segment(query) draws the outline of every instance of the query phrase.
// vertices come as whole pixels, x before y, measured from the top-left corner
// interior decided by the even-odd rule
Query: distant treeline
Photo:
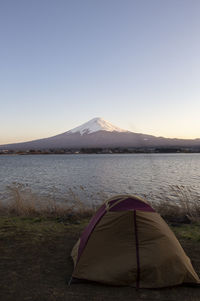
[[[181,147],[183,148],[175,147],[160,147],[152,148],[154,147],[144,148],[145,147],[137,148],[122,148],[118,147],[120,148],[92,148],[70,149],[65,148],[55,149],[49,149],[37,150],[33,149],[27,150],[0,150],[0,155],[3,154],[12,154],[27,155],[32,154],[36,155],[43,154],[117,154],[121,154],[125,153],[129,154],[134,153],[200,153],[200,147],[186,147],[188,148]]]

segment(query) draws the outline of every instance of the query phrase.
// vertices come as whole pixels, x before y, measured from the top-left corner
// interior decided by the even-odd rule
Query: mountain
[[[68,131],[58,135],[52,137],[30,141],[12,144],[0,145],[0,150],[23,150],[38,149],[42,150],[47,149],[66,148],[70,149],[71,148],[77,149],[82,148],[94,148],[99,147],[103,148],[120,147],[133,147],[131,148],[140,147],[200,147],[200,139],[173,139],[161,137],[157,137],[150,135],[143,134],[131,132],[120,128],[115,126],[101,118],[95,118],[80,126]]]

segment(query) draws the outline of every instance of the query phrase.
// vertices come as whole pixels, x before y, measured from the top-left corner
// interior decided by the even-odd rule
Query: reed
[[[39,196],[33,193],[30,188],[20,184],[15,184],[8,187],[10,198],[7,202],[0,201],[0,215],[13,216],[42,217],[48,217],[57,218],[63,221],[77,221],[83,218],[89,218],[94,214],[97,209],[98,205],[88,205],[82,201],[76,192],[71,187],[65,196],[63,196],[63,201],[59,202],[52,196]],[[200,223],[200,197],[189,187],[174,185],[170,187],[170,192],[167,197],[166,192],[160,192],[160,194],[156,201],[152,201],[150,202],[153,208],[167,221],[171,223]],[[98,192],[96,195],[90,195],[90,199],[99,199],[104,200],[108,197],[103,193]],[[84,191],[84,187],[80,186],[80,190]]]
[[[64,197],[63,202],[58,202],[54,197],[50,196],[39,196],[31,191],[31,189],[21,184],[14,184],[7,188],[9,192],[10,198],[6,202],[0,201],[0,215],[13,216],[36,217],[47,217],[58,218],[64,220],[71,220],[71,221],[92,216],[96,210],[96,206],[87,206],[80,200],[75,192],[70,188],[68,192],[69,198]]]
[[[159,200],[151,203],[152,207],[158,212],[160,213],[163,218],[170,222],[181,222],[183,223],[200,222],[200,196],[193,188],[182,185],[172,185],[169,187],[170,193],[167,195],[163,192],[160,193]]]

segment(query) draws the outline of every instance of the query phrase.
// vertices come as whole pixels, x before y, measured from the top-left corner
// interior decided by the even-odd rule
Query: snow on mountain
[[[95,118],[67,132],[70,133],[75,133],[79,132],[81,135],[86,134],[88,134],[100,131],[117,132],[129,132],[127,131],[115,126],[101,118],[97,117],[99,118]]]

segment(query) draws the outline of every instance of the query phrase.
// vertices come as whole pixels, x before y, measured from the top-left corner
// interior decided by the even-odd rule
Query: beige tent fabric
[[[71,256],[73,260],[74,263],[74,267],[76,264],[78,255],[78,251],[80,243],[80,237],[77,242],[74,246],[71,253]]]
[[[150,212],[137,210],[136,212],[132,211],[107,211],[92,232],[78,262],[77,257],[80,239],[72,250],[72,255],[75,265],[74,271],[72,276],[76,278],[88,280],[114,285],[128,285],[136,287],[139,276],[139,287],[144,288],[158,288],[176,285],[184,283],[200,283],[200,279],[194,270],[189,259],[186,255],[180,244],[173,233],[163,219],[155,212]],[[138,245],[138,254],[137,247],[135,231],[135,221],[136,221]],[[139,266],[138,268],[137,253],[139,257]]]
[[[180,244],[173,233],[163,219],[157,213],[149,212],[137,211],[136,216],[138,233],[140,266],[140,287],[153,288],[163,287],[181,284],[182,283],[200,283],[200,281],[191,264],[190,260],[186,255]]]

